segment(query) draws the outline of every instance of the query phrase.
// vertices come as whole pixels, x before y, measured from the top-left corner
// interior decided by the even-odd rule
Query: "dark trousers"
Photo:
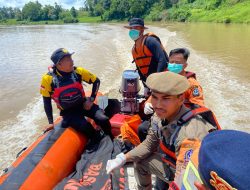
[[[100,126],[104,132],[106,134],[113,138],[113,136],[111,132],[111,125],[109,121],[109,119],[104,113],[104,111],[99,108],[98,105],[94,104],[93,105],[90,110],[84,110],[83,107],[79,107],[74,109],[66,110],[62,111],[61,114],[63,118],[62,125],[63,128],[70,126],[83,133],[90,138],[94,137],[96,133],[96,131],[93,127],[85,118],[85,116],[86,116],[92,119],[96,122],[96,124]]]

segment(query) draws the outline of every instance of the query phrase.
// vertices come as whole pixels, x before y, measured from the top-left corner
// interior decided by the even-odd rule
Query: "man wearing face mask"
[[[204,106],[204,101],[203,92],[202,88],[199,83],[196,79],[195,73],[190,72],[185,70],[188,64],[187,61],[190,54],[189,50],[185,48],[178,48],[170,51],[169,58],[168,70],[172,72],[177,73],[186,77],[188,80],[190,84],[190,88],[184,93],[185,97],[185,104],[186,106],[191,107]]]
[[[157,72],[161,72],[166,70],[168,61],[168,56],[159,38],[159,37],[152,33],[148,33],[144,34],[144,30],[148,28],[144,26],[144,20],[140,18],[132,18],[129,22],[129,26],[123,26],[128,29],[129,29],[129,35],[132,40],[136,42],[135,43],[132,49],[133,62],[135,62],[137,68],[141,79],[143,83],[144,87],[144,94],[147,98],[148,97],[150,93],[149,89],[146,85],[145,83],[148,76],[153,73]]]
[[[188,107],[191,108],[195,108],[200,106],[204,106],[204,101],[203,92],[202,88],[199,83],[196,79],[195,73],[190,72],[185,70],[187,66],[187,61],[190,54],[189,50],[185,48],[178,48],[170,51],[169,58],[168,70],[186,77],[187,78],[190,85],[190,86],[184,94],[185,100],[184,104]],[[138,131],[139,137],[142,142],[146,137],[149,126],[149,121],[148,123],[144,123],[144,124],[139,126]],[[153,114],[154,110],[153,110],[151,102],[151,98],[149,98],[145,104],[144,111],[145,115]]]
[[[185,48],[178,48],[170,51],[169,58],[168,70],[175,73],[185,76],[188,80],[190,86],[184,94],[185,99],[184,103],[186,107],[192,108],[192,109],[200,106],[204,106],[204,101],[202,88],[198,82],[195,77],[195,73],[184,71],[187,66],[187,61],[190,54],[189,50]],[[150,122],[148,121],[144,121],[138,128],[138,135],[142,143],[142,141],[146,138],[148,130],[150,126]],[[154,110],[153,110],[151,102],[151,98],[149,98],[145,104],[144,111],[145,114],[153,114]],[[164,185],[163,181],[157,178],[156,183],[157,187],[160,187]]]

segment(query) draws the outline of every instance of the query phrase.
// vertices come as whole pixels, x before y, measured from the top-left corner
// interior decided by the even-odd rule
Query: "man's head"
[[[129,31],[129,36],[130,36],[132,40],[136,41],[141,35],[143,35],[145,29],[146,29],[148,28],[144,26],[144,20],[140,18],[131,18],[129,22],[129,26],[123,26],[131,31]]]
[[[60,49],[55,50],[51,56],[51,59],[58,70],[65,72],[72,72],[73,70],[73,64],[74,66],[71,56],[74,53],[69,53],[69,51],[63,48],[58,48]]]
[[[147,79],[146,84],[151,90],[152,92],[151,96],[152,96],[151,102],[157,116],[162,119],[167,119],[165,120],[171,121],[176,115],[179,111],[184,101],[184,97],[183,93],[189,88],[189,83],[187,79],[183,76],[170,72],[162,72],[160,73],[154,73],[150,75]]]
[[[169,58],[169,62],[168,69],[169,71],[182,74],[187,66],[187,61],[190,54],[189,50],[185,48],[178,48],[170,51]]]
[[[198,168],[200,176],[205,185],[196,182],[196,187],[200,190],[215,190],[219,189],[232,190],[241,190],[250,189],[249,181],[250,181],[249,173],[250,169],[249,158],[250,160],[250,134],[234,130],[222,130],[213,132],[208,135],[203,139],[199,152],[199,166]]]

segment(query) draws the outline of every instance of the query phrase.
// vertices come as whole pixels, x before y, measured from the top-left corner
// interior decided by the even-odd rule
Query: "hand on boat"
[[[147,102],[146,101],[144,108],[144,113],[147,115],[153,114],[154,111],[151,103]]]
[[[93,104],[93,102],[89,96],[87,99],[86,97],[86,100],[83,104],[84,109],[86,110],[90,110]]]
[[[53,129],[54,129],[54,124],[50,124],[44,127],[46,128],[42,131],[45,133]]]
[[[110,174],[113,170],[122,166],[126,163],[126,157],[124,153],[121,153],[117,155],[115,159],[110,160],[109,159],[107,163],[106,170],[107,174]]]

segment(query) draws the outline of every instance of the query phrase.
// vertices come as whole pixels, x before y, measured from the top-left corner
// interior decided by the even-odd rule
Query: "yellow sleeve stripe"
[[[82,79],[82,81],[89,83],[89,84],[94,83],[97,77],[93,74],[87,70],[81,67],[77,67],[75,71],[77,74],[81,75]]]

